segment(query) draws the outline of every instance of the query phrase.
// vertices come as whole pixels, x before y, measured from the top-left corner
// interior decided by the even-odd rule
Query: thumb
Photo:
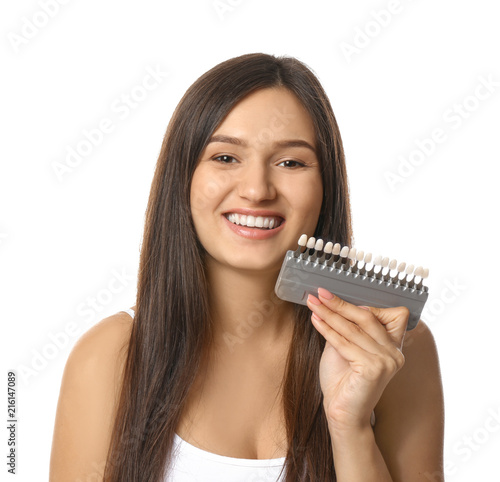
[[[410,312],[408,308],[404,306],[393,307],[389,308],[379,308],[370,306],[368,307],[371,312],[379,321],[386,328],[387,332],[396,344],[400,346],[402,343],[406,330],[410,314]]]

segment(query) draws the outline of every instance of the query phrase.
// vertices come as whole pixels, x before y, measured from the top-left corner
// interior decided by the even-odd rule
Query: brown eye
[[[223,164],[229,164],[234,162],[232,161],[236,161],[234,157],[226,155],[223,155],[213,158],[214,160],[218,161]]]
[[[286,161],[282,161],[279,165],[284,165],[284,167],[292,168],[299,167],[303,167],[304,165],[304,164],[294,160],[284,160]]]

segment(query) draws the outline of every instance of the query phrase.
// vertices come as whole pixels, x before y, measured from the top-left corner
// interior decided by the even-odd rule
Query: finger
[[[383,373],[390,374],[394,374],[404,366],[405,358],[401,350],[392,344],[385,347],[378,345],[379,351],[374,353],[364,350],[359,346],[354,344],[330,327],[325,321],[320,319],[313,313],[311,318],[316,328],[337,351],[345,360],[360,367],[365,366],[365,374],[370,378],[375,379]]]
[[[314,316],[310,316],[315,327],[332,346],[347,362],[354,363],[369,363],[369,354],[367,352],[357,345],[352,343],[333,329],[323,320]]]
[[[312,295],[308,296],[307,303],[312,312],[317,316],[331,328],[344,337],[345,339],[366,351],[373,354],[380,354],[384,352],[384,344],[380,343],[364,331],[361,327],[347,319],[341,315],[332,311]],[[389,340],[385,340],[385,346],[392,344]],[[386,339],[389,337],[385,334]]]
[[[332,311],[341,315],[359,326],[362,330],[379,343],[384,345],[393,340],[388,337],[386,328],[380,323],[375,315],[369,310],[364,309],[350,303],[322,288],[318,288],[318,297],[321,302]]]
[[[342,336],[348,341],[358,346],[366,352],[378,358],[399,360],[402,354],[400,346],[393,342],[386,333],[387,342],[383,344],[378,342],[372,338],[354,323],[337,314],[332,312],[323,304],[317,305],[318,300],[312,295],[308,300],[310,309],[313,311],[313,316],[317,317],[335,331]],[[311,301],[316,299],[316,302]]]
[[[409,309],[404,306],[397,306],[399,307],[384,308],[368,307],[369,309],[384,327],[391,338],[398,346],[402,343],[405,335],[410,313]]]

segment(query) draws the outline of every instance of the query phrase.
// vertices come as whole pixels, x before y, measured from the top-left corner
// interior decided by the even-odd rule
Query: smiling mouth
[[[230,222],[234,224],[252,228],[256,228],[266,230],[270,230],[275,229],[281,225],[284,221],[284,219],[280,217],[274,216],[259,216],[245,215],[234,213],[225,213],[224,215]]]

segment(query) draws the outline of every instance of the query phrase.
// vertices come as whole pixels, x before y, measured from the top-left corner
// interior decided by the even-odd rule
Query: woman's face
[[[248,95],[233,108],[213,134],[201,157],[193,175],[191,187],[191,210],[196,232],[211,260],[236,268],[250,270],[279,270],[286,250],[296,248],[298,239],[302,233],[312,235],[316,227],[321,207],[323,190],[319,161],[316,153],[315,132],[311,118],[294,94],[283,88],[265,88]]]

